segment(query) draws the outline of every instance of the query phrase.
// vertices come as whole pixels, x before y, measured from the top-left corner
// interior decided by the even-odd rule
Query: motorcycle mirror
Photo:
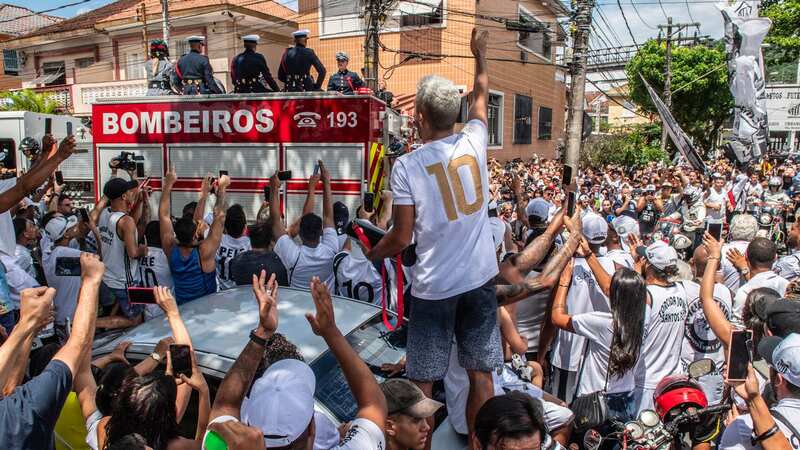
[[[650,428],[657,426],[660,422],[660,418],[656,412],[648,409],[641,411],[641,412],[638,418],[639,422],[645,426],[645,427]]]
[[[689,365],[687,371],[690,378],[696,379],[711,373],[716,369],[714,361],[710,359],[706,358],[694,362]]]
[[[596,450],[600,447],[602,440],[602,435],[594,429],[589,429],[584,435],[583,442],[585,450]]]

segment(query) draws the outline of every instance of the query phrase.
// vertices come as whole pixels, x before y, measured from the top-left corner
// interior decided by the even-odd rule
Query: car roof
[[[191,337],[198,364],[206,372],[216,372],[220,375],[224,375],[248,342],[250,331],[258,325],[258,307],[250,286],[242,286],[208,295],[179,306],[179,310]],[[280,287],[278,299],[279,323],[277,331],[298,347],[306,361],[311,362],[328,349],[323,339],[314,335],[305,317],[306,313],[315,311],[312,297],[307,289]],[[120,334],[112,335],[111,339],[98,339],[94,352],[95,357],[110,353],[119,341],[123,340],[132,342],[127,355],[138,354],[143,357],[151,353],[159,340],[172,334],[165,317],[157,317]],[[347,298],[332,296],[336,323],[342,334],[346,335],[380,311],[376,306]]]

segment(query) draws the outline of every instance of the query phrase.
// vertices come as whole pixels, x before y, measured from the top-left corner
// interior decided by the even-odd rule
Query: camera
[[[122,151],[119,156],[112,158],[109,163],[109,167],[112,169],[121,169],[127,171],[132,171],[136,170],[136,166],[137,162],[144,161],[144,156],[138,156],[131,152]]]

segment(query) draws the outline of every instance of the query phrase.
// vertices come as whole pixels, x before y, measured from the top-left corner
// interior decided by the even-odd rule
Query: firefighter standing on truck
[[[204,42],[204,37],[200,36],[190,36],[187,40],[190,46],[190,52],[182,56],[177,62],[175,72],[178,79],[178,84],[182,86],[182,93],[186,95],[209,94],[217,94],[221,92],[213,77],[213,72],[208,57],[201,53]]]
[[[242,37],[245,50],[234,58],[231,64],[231,73],[235,93],[262,93],[279,91],[279,87],[270,72],[265,59],[263,55],[255,51],[260,39],[259,35],[247,35]]]
[[[312,49],[306,47],[309,31],[305,29],[294,32],[292,35],[295,41],[295,46],[286,49],[282,57],[278,75],[279,80],[284,83],[284,91],[291,92],[320,91],[326,75],[326,69]],[[310,75],[310,69],[313,65],[318,74],[316,83]]]
[[[338,71],[330,77],[328,85],[328,91],[337,91],[349,95],[354,94],[356,89],[364,87],[364,82],[356,73],[348,70],[347,67],[349,60],[349,56],[344,52],[336,52],[336,58]]]
[[[150,54],[151,58],[145,66],[147,77],[148,87],[146,95],[151,96],[170,95],[174,93],[171,89],[170,80],[174,70],[173,65],[168,58],[168,48],[166,42],[161,39],[155,39],[150,42]]]

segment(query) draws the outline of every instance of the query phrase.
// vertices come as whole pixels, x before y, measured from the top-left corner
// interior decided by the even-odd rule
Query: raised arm
[[[66,344],[57,352],[53,359],[61,361],[67,365],[74,377],[84,359],[88,359],[92,346],[94,335],[100,284],[106,267],[95,254],[81,253],[80,259],[81,267],[81,284],[71,332]]]
[[[320,171],[323,184],[323,228],[334,228],[335,224],[333,212],[333,203],[332,194],[330,173],[320,160]]]
[[[316,191],[320,178],[320,174],[318,173],[309,177],[306,197],[302,211],[301,216],[296,218],[290,225],[286,232],[293,238],[296,237],[299,233],[300,222],[303,216],[314,212],[316,201]],[[321,160],[317,162],[321,165]]]
[[[336,326],[332,301],[325,284],[320,281],[318,277],[313,277],[311,284],[311,292],[316,309],[316,314],[307,313],[306,316],[314,333],[324,339],[340,366],[358,406],[357,417],[369,420],[383,430],[387,414],[387,407],[385,398],[370,369],[353,349]]]
[[[280,203],[280,188],[281,184],[276,171],[270,179],[270,189],[269,210],[272,228],[273,237],[276,242],[279,238],[287,233],[282,217]]]
[[[225,200],[227,187],[230,185],[230,178],[226,175],[219,178],[215,204],[213,211],[213,221],[208,236],[201,242],[199,250],[204,269],[215,268],[216,263],[215,259],[215,255],[220,245],[224,229],[224,224],[226,215]]]
[[[193,219],[198,222],[204,219],[204,217],[207,200],[211,191],[212,183],[211,184],[212,176],[208,173],[203,179],[201,183],[201,188],[200,195],[198,199],[196,207],[193,214]]]
[[[471,36],[470,49],[475,58],[475,75],[472,93],[472,103],[469,110],[468,120],[472,120],[477,119],[488,125],[488,103],[489,85],[486,59],[488,31],[478,31],[477,28],[473,28]]]
[[[365,256],[372,261],[380,261],[388,257],[395,256],[411,244],[415,217],[415,207],[412,205],[399,205],[395,204],[393,207],[393,226],[373,248],[367,252]]]
[[[192,346],[191,338],[183,320],[180,315],[175,298],[169,288],[158,286],[154,288],[155,301],[164,313],[170,326],[175,344]]]
[[[528,272],[542,261],[550,250],[556,235],[560,232],[563,222],[564,213],[561,211],[555,215],[553,219],[544,232],[535,239],[512,259],[505,262],[500,265],[500,273],[505,280],[511,283],[521,283],[524,279],[524,274]]]
[[[610,291],[612,278],[602,265],[596,255],[591,249],[588,243],[585,239],[581,239],[581,250],[601,290],[605,296],[610,298]]]
[[[171,206],[170,201],[171,195],[171,191],[177,179],[174,167],[170,167],[163,180],[162,192],[159,204],[159,225],[162,248],[165,254],[169,258],[171,251],[175,244],[175,236],[171,216]]]
[[[713,294],[717,271],[719,267],[721,255],[721,244],[712,236],[706,232],[703,238],[703,243],[706,247],[709,255],[701,283],[700,297],[706,319],[711,329],[718,338],[726,350],[729,346],[731,332],[733,328],[721,309],[714,299]]]
[[[59,164],[65,160],[75,152],[75,139],[71,136],[64,139],[60,144],[54,155],[46,155],[46,153],[52,153],[51,149],[43,148],[41,158],[47,158],[46,160],[33,166],[29,171],[18,178],[15,185],[1,194],[0,195],[0,213],[6,212],[19,203],[26,196],[44,183],[47,178],[55,171]]]
[[[252,288],[259,307],[259,325],[253,332],[254,338],[250,339],[220,385],[210,414],[211,421],[220,416],[227,415],[239,418],[242,401],[264,356],[265,350],[265,343],[271,338],[278,326],[278,288],[274,273],[271,277],[266,284],[266,273],[263,269],[259,276],[253,275]]]
[[[147,255],[147,246],[143,244],[138,244],[136,233],[136,224],[134,220],[131,216],[123,216],[119,221],[117,225],[117,230],[123,240],[125,247],[125,249],[129,257],[134,258],[138,258]]]
[[[378,216],[376,225],[380,228],[384,230],[388,230],[391,220],[391,216],[393,201],[393,197],[391,191],[387,190],[382,190],[380,194],[382,201],[382,208]]]
[[[568,312],[566,304],[567,295],[571,283],[573,266],[570,262],[562,273],[559,282],[551,309],[551,322],[558,328],[566,331],[573,332],[572,319]]]
[[[51,288],[39,287],[22,290],[20,297],[20,320],[0,348],[0,378],[5,386],[21,364],[24,368],[28,360],[20,361],[18,356],[29,351],[33,337],[52,319],[52,307],[55,290]]]
[[[748,364],[748,373],[745,381],[726,381],[745,402],[753,423],[753,435],[755,438],[754,445],[758,444],[762,450],[791,450],[793,448],[785,434],[778,428],[773,416],[771,414],[769,407],[761,394],[761,389],[752,364]]]

